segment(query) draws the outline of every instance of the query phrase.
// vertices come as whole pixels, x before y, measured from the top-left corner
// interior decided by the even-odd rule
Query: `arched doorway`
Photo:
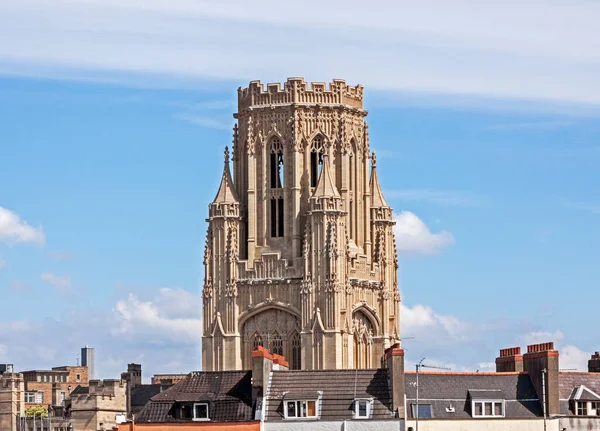
[[[284,356],[290,365],[290,369],[301,369],[301,361],[300,319],[292,313],[276,308],[270,308],[252,316],[244,322],[242,330],[242,343],[244,351],[244,368],[249,369],[251,366],[251,352],[258,346],[262,346],[269,349],[270,352]]]

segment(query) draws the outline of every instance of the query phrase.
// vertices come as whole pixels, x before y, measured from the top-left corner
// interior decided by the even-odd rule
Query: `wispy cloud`
[[[66,291],[70,288],[71,284],[71,279],[70,275],[57,275],[53,273],[49,272],[45,272],[40,275],[40,279],[50,284],[60,291]]]
[[[375,89],[411,90],[421,93],[600,104],[600,88],[596,84],[600,69],[600,54],[594,42],[600,38],[600,30],[595,19],[600,13],[599,2],[546,0],[492,2],[428,0],[421,2],[377,0],[369,11],[357,0],[323,2],[307,0],[301,8],[271,0],[214,2],[209,0],[184,0],[173,2],[158,0],[116,0],[76,2],[65,0],[5,0],[0,5],[0,38],[13,43],[0,45],[0,68],[9,73],[26,75],[39,74],[69,78],[81,76],[91,79],[118,79],[118,73],[134,76],[155,76],[154,85],[211,79],[244,81],[259,78],[278,81],[287,76],[303,75],[310,79],[321,80],[339,76]],[[253,41],[253,46],[268,46],[268,49],[248,49],[239,43],[240,38]],[[341,47],[335,50],[313,50],[317,45]],[[265,14],[264,10],[277,10],[278,14]],[[544,21],[539,20],[540,9],[544,11]],[[313,64],[319,64],[317,77]]]
[[[200,115],[186,114],[175,114],[173,117],[180,120],[186,121],[193,124],[209,128],[225,130],[231,130],[232,126],[224,121],[209,117]]]
[[[396,238],[396,244],[398,252],[402,254],[436,254],[446,247],[452,245],[455,241],[454,237],[450,232],[444,231],[437,233],[432,233],[423,221],[418,216],[408,211],[404,211],[394,216],[395,225],[394,230]]]
[[[403,189],[401,190],[385,190],[385,196],[391,198],[395,198],[406,201],[424,201],[447,206],[457,206],[474,207],[483,205],[487,199],[475,193],[466,191],[439,190],[425,189]]]
[[[8,244],[25,243],[29,243],[41,246],[45,245],[45,235],[41,226],[34,228],[12,211],[2,207],[0,207],[0,240]]]

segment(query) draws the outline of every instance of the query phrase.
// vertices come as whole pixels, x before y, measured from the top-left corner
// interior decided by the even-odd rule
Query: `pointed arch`
[[[362,302],[355,304],[352,311],[352,316],[357,312],[361,312],[370,320],[373,330],[373,334],[376,336],[381,335],[381,330],[382,326],[381,321],[375,309],[371,307],[365,302]]]
[[[326,146],[325,145],[325,135],[318,133],[311,138],[310,143],[310,187],[316,187],[317,185],[318,179],[322,170],[323,165]]]

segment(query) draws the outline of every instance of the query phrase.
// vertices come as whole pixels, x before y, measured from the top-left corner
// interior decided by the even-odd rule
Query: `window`
[[[301,341],[299,333],[295,332],[291,340],[292,355],[291,356],[292,360],[291,364],[291,369],[301,369]]]
[[[423,404],[419,403],[418,406],[418,417],[421,418],[432,418],[432,409],[431,404]],[[417,417],[417,405],[413,403],[412,408],[413,417]]]
[[[40,391],[41,392],[37,392],[35,396],[35,402],[38,404],[40,404],[44,402],[44,393]]]
[[[356,399],[354,402],[354,419],[364,419],[370,417],[371,409],[371,399]]]
[[[283,340],[281,336],[276,332],[273,335],[271,342],[271,349],[270,347],[271,352],[275,354],[282,355],[283,357]]]
[[[295,400],[293,401],[285,401],[284,414],[286,419],[301,418],[317,418],[317,404],[316,400]]]
[[[473,417],[504,417],[504,402],[496,400],[497,401],[472,401],[472,411]]]
[[[588,415],[587,414],[587,402],[585,401],[578,401],[577,404],[577,415],[584,416]]]
[[[60,392],[60,395],[59,402],[63,402],[65,399],[66,393],[64,392]]]
[[[275,189],[282,188],[284,183],[284,170],[283,151],[282,147],[281,142],[278,138],[273,138],[271,142],[270,165],[270,188]]]
[[[25,392],[25,403],[35,403],[35,397],[36,393],[34,392]]]
[[[271,222],[271,237],[284,237],[284,203],[283,198],[271,198],[271,208],[270,212]]]
[[[76,374],[76,380],[78,383],[81,379],[81,375],[80,374]]]
[[[591,410],[590,414],[593,415],[600,416],[600,402],[591,402]]]
[[[192,405],[188,404],[182,404],[179,410],[179,419],[183,419],[190,420],[192,419]]]
[[[198,421],[204,421],[209,420],[208,405],[208,403],[195,403],[194,406],[194,413],[193,420]]]
[[[323,141],[321,136],[316,136],[312,141],[310,157],[310,183],[311,187],[316,187],[318,179],[322,169],[324,152],[323,151]]]

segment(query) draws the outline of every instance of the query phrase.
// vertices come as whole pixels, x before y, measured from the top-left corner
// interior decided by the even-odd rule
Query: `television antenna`
[[[421,368],[425,368],[445,370],[452,370],[449,368],[423,364],[424,358],[422,358],[416,365],[416,406],[415,411],[416,427],[416,431],[420,430],[419,429],[419,415],[420,417],[419,410],[419,372]]]

